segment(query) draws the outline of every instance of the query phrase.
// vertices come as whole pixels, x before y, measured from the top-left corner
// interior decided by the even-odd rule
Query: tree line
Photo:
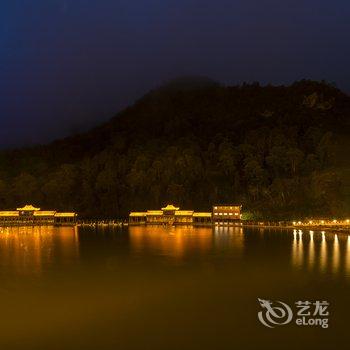
[[[336,169],[336,144],[338,135],[347,133],[349,122],[350,102],[347,96],[328,84],[308,81],[302,81],[287,87],[260,86],[256,84],[246,84],[235,87],[214,86],[191,89],[158,89],[149,93],[132,106],[116,116],[108,123],[85,134],[57,141],[52,144],[17,150],[3,151],[0,155],[0,202],[3,209],[30,203],[49,209],[66,210],[76,210],[82,217],[125,218],[130,210],[158,209],[169,201],[187,209],[209,210],[214,203],[238,203],[243,205],[247,218],[262,218],[287,219],[311,216],[339,216],[345,213],[346,197],[343,184]]]

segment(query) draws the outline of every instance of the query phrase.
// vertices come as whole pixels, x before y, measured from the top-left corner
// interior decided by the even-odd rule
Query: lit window
[[[219,215],[222,215],[222,213],[219,213]]]

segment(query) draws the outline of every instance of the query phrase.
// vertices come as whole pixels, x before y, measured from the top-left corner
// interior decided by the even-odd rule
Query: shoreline
[[[235,226],[244,227],[258,228],[281,229],[293,230],[308,231],[313,231],[326,232],[338,234],[338,233],[349,234],[350,234],[350,227],[342,227],[336,226],[338,227],[326,226],[308,226],[294,225],[296,226],[291,225],[287,226],[277,225],[254,224],[244,224],[244,223],[241,225],[237,225]]]
[[[246,223],[242,222],[231,224],[214,223],[208,224],[192,224],[188,225],[182,224],[172,225],[168,227],[183,227],[188,226],[195,227],[204,227],[241,228],[270,229],[292,230],[325,232],[329,233],[350,235],[350,226],[346,225],[306,225],[308,224],[300,225],[281,225],[267,224],[259,222],[253,223]],[[150,224],[131,224],[121,221],[114,220],[105,222],[107,221],[91,221],[87,223],[78,222],[74,224],[61,225],[47,224],[36,225],[30,224],[20,224],[0,225],[0,228],[21,227],[48,227],[46,226],[62,227],[113,227],[156,226],[166,226],[168,225]]]

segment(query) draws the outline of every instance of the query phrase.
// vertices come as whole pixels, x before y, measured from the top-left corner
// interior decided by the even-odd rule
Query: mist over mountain
[[[301,81],[288,86],[261,86],[257,83],[238,86],[223,86],[207,78],[187,77],[169,82],[147,94],[106,123],[90,131],[46,145],[0,152],[0,202],[2,208],[11,208],[29,202],[42,207],[63,210],[76,210],[84,217],[125,217],[130,210],[141,210],[160,207],[167,202],[172,202],[184,208],[209,211],[213,203],[242,203],[248,216],[289,219],[315,216],[338,217],[346,215],[349,209],[349,191],[350,166],[347,155],[350,150],[350,97],[325,82]]]

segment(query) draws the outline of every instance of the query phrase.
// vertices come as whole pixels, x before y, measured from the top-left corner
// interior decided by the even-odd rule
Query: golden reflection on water
[[[311,272],[315,267],[322,273],[328,272],[329,273],[336,274],[340,271],[345,271],[346,275],[350,275],[350,236],[346,237],[331,233],[327,234],[324,231],[320,232],[309,231],[309,234],[303,232],[299,230],[294,230],[293,233],[292,249],[291,260],[294,267],[301,268],[305,265]]]
[[[137,253],[144,252],[152,252],[161,255],[179,259],[192,253],[199,253],[203,255],[215,248],[227,248],[241,251],[244,245],[244,237],[242,228],[226,227],[219,226],[214,228],[206,227],[179,226],[175,227],[150,226],[129,226],[129,232],[130,244],[132,251]]]
[[[8,270],[20,274],[38,274],[42,272],[43,266],[52,264],[55,258],[58,258],[60,263],[67,263],[79,257],[78,237],[77,228],[72,227],[37,226],[31,227],[10,227],[0,228],[0,264],[7,267]]]
[[[293,233],[292,253],[292,259],[295,266],[299,268],[302,266],[303,262],[303,245],[302,234],[303,234],[301,230],[294,230]]]
[[[338,235],[336,233],[334,237],[333,248],[333,272],[336,273],[337,273],[339,269],[340,257],[340,252]]]
[[[308,257],[309,267],[311,271],[314,265],[315,259],[315,249],[314,236],[314,232],[312,231],[309,232],[310,237],[309,246],[309,259]]]
[[[235,253],[239,253],[243,252],[244,244],[244,236],[243,229],[244,228],[240,227],[215,226],[214,231],[214,241],[215,247],[222,249],[229,249]]]
[[[129,231],[130,244],[132,251],[137,253],[151,251],[155,252],[160,255],[169,256],[175,258],[181,258],[187,253],[194,250],[194,249],[204,254],[212,248],[212,230],[207,228],[194,228],[189,226],[183,227],[174,227],[152,226],[145,227],[143,226],[130,226]]]
[[[323,231],[321,234],[322,235],[321,238],[320,255],[320,270],[324,272],[326,270],[327,260],[327,244],[325,234]]]
[[[346,273],[349,277],[350,275],[350,236],[347,237],[346,250]]]

